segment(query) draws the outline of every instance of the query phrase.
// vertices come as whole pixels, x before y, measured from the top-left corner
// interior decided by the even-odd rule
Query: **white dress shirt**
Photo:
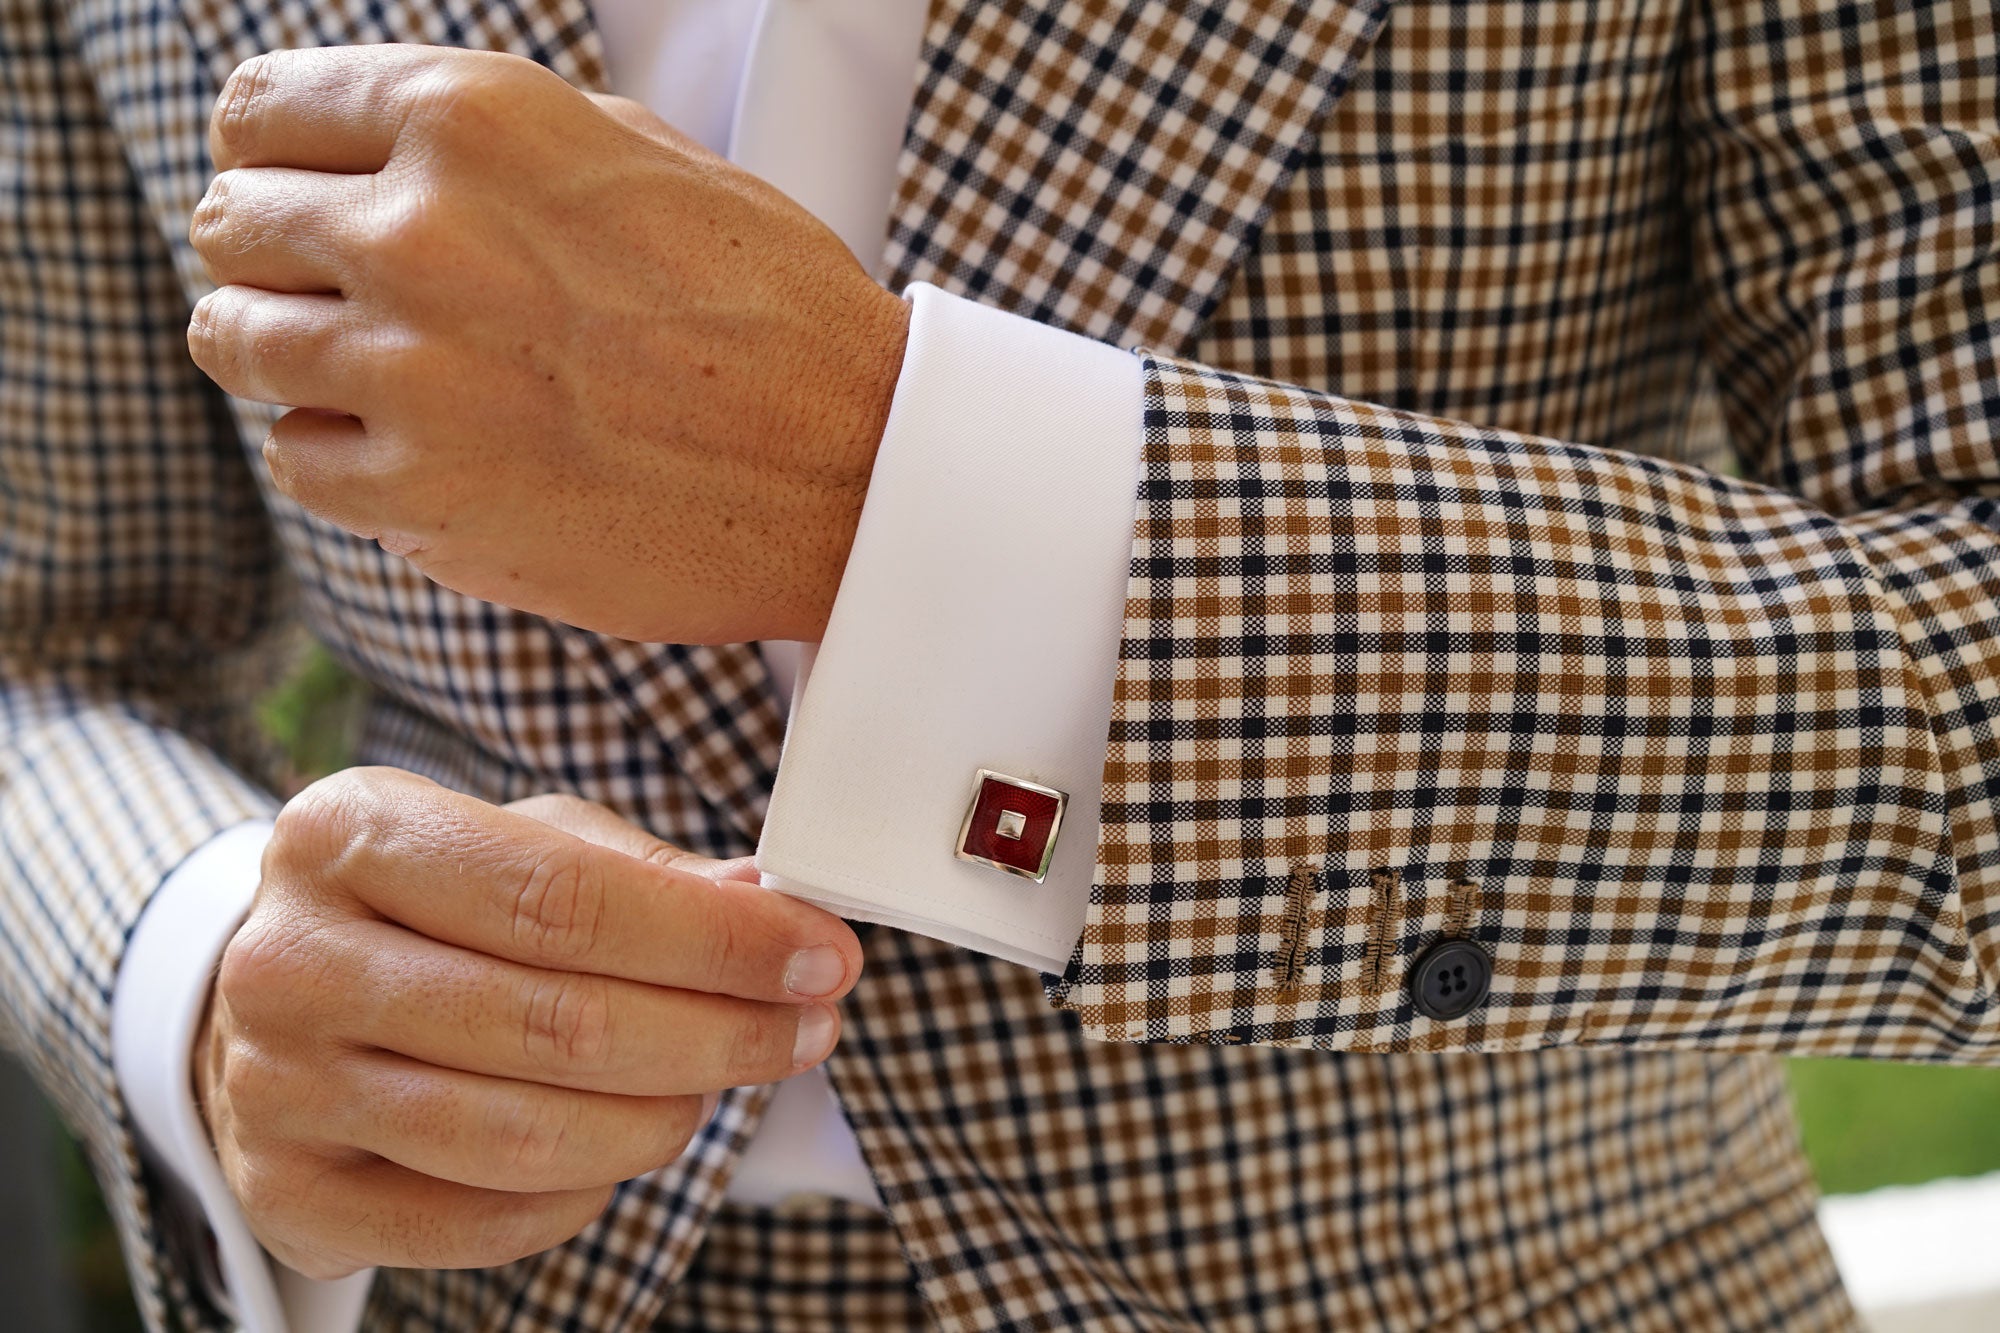
[[[768,883],[855,918],[883,921],[1043,970],[1061,969],[1079,933],[1092,875],[1101,771],[1123,608],[1140,445],[1142,388],[1137,360],[1110,348],[917,286],[909,346],[853,548],[824,642],[815,649],[767,645],[776,677],[792,684],[791,724],[759,858]],[[906,0],[597,0],[613,88],[790,194],[828,224],[872,270],[880,258],[928,3]],[[269,824],[255,821],[219,834],[163,882],[128,942],[113,1001],[113,1064],[142,1139],[201,1210],[216,1238],[226,1295],[245,1329],[340,1333],[356,1328],[371,1273],[331,1283],[307,1281],[263,1256],[224,1183],[190,1092],[191,1045],[215,962],[253,897]],[[823,1072],[784,1082],[729,1186],[730,1198],[765,1204],[802,1191],[875,1201],[873,1183]],[[952,856],[976,770],[991,768],[1065,791],[1070,801],[1047,880],[1038,885]]]

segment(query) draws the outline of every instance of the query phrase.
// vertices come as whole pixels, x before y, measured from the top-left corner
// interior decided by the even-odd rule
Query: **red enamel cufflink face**
[[[1067,797],[1061,791],[982,768],[977,774],[972,799],[960,831],[956,854],[959,859],[979,863],[1041,883],[1051,862]]]

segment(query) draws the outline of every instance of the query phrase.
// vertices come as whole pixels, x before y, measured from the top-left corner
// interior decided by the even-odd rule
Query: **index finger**
[[[279,50],[251,57],[236,68],[223,85],[209,122],[209,147],[216,171],[248,166],[284,166],[336,173],[373,173],[386,165],[424,79],[469,54],[454,49],[392,43]]]
[[[282,816],[273,854],[294,858],[288,869],[432,939],[527,965],[765,1001],[796,1003],[844,996],[862,970],[859,942],[844,921],[809,905],[750,883],[712,878],[635,858],[408,774],[357,768],[323,782],[310,802],[295,801]]]

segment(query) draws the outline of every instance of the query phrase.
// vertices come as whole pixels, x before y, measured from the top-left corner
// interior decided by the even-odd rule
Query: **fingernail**
[[[830,946],[820,946],[796,952],[789,961],[783,978],[787,991],[794,995],[817,998],[832,994],[845,979],[845,963],[838,951]]]
[[[807,1010],[801,1015],[797,1030],[793,1055],[793,1067],[802,1067],[816,1062],[830,1052],[836,1019],[832,1008],[824,1006],[817,1006]]]

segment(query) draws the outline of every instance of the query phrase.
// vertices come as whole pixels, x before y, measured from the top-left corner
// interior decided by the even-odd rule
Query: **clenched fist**
[[[908,307],[870,280],[836,236],[779,192],[680,136],[634,104],[588,97],[530,61],[499,54],[394,45],[277,52],[250,60],[229,78],[213,114],[210,145],[219,173],[192,219],[191,240],[219,289],[197,304],[188,334],[194,360],[231,394],[290,407],[264,448],[277,487],[310,511],[405,556],[438,582],[468,594],[628,638],[689,642],[820,638],[847,557],[900,368]]]
[[[225,951],[196,1050],[196,1088],[225,1176],[265,1249],[308,1277],[334,1278],[367,1266],[486,1267],[539,1252],[572,1237],[604,1210],[614,1184],[674,1160],[705,1120],[720,1089],[784,1078],[824,1059],[837,1040],[836,1001],[859,977],[859,942],[840,919],[736,877],[746,866],[683,854],[602,808],[570,797],[544,797],[500,809],[392,769],[337,774],[296,797],[280,815],[252,911]]]

